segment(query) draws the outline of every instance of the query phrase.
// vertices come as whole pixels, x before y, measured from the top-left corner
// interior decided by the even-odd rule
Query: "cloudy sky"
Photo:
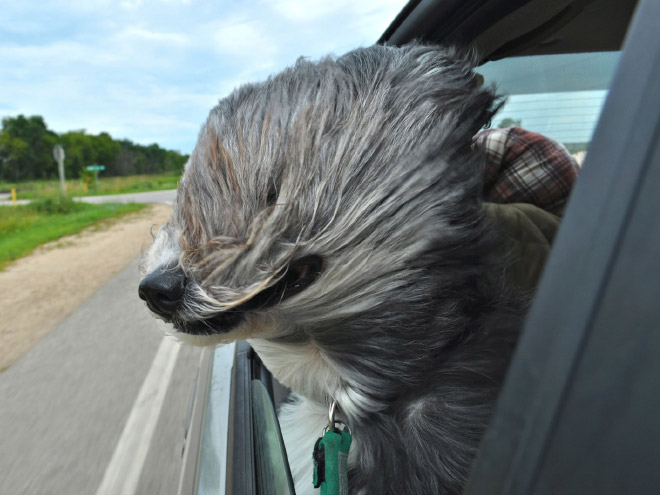
[[[198,131],[209,110],[218,100],[243,82],[259,80],[291,64],[300,56],[316,58],[328,53],[341,54],[353,48],[374,43],[405,4],[405,0],[255,0],[248,1],[172,0],[3,0],[0,7],[0,116],[42,115],[50,128],[58,132],[83,129],[90,133],[109,132],[113,137],[130,139],[143,144],[157,143],[164,147],[189,153],[194,145]]]

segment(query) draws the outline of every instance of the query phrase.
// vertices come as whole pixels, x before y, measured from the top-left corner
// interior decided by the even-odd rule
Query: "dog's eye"
[[[272,206],[276,204],[278,196],[278,192],[276,187],[275,184],[271,184],[269,188],[267,193],[266,202],[267,206]]]
[[[316,255],[308,255],[290,263],[286,269],[286,272],[276,284],[264,290],[251,299],[239,307],[244,310],[262,309],[273,306],[290,297],[301,292],[312,284],[319,277],[323,270],[323,261],[321,257]]]
[[[295,261],[290,264],[286,274],[282,280],[286,279],[287,285],[287,291],[302,290],[316,280],[321,273],[323,268],[322,259],[318,256],[314,255],[310,255]]]

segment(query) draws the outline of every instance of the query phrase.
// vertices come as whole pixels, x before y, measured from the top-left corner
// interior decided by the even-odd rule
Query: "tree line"
[[[62,145],[65,151],[65,177],[70,178],[84,177],[86,167],[93,164],[105,165],[104,176],[119,176],[139,174],[152,174],[168,172],[180,173],[188,157],[176,151],[165,150],[156,144],[143,146],[126,139],[120,140],[113,139],[108,133],[103,132],[97,135],[88,134],[83,130],[74,131],[58,134],[49,129],[41,116],[20,116],[2,118],[2,128],[0,132],[0,181],[9,182],[58,178],[57,165],[53,156],[53,149],[56,144]]]

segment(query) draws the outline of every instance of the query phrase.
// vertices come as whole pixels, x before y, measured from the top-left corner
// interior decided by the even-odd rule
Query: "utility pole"
[[[66,187],[64,171],[64,160],[65,154],[62,146],[58,144],[54,147],[53,152],[54,157],[58,164],[58,168],[60,183],[61,195],[66,197]]]

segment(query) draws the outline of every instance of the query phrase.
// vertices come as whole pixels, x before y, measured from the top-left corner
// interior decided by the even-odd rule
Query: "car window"
[[[508,127],[514,125],[547,136],[560,142],[581,161],[590,141],[607,95],[609,86],[620,56],[620,52],[603,52],[599,53],[587,53],[517,57],[487,63],[476,70],[483,76],[486,85],[496,85],[500,93],[507,97],[505,104],[492,121],[492,127]]]
[[[231,404],[231,377],[236,345],[231,344],[214,349],[213,364],[205,407],[199,466],[198,482],[196,494],[201,495],[215,495],[225,493],[226,477],[226,461],[228,438],[229,405]]]
[[[273,495],[291,495],[295,493],[288,474],[287,458],[282,440],[278,422],[272,401],[266,388],[262,382],[255,379],[252,383],[252,403],[255,450],[255,458],[257,489],[257,493]]]

